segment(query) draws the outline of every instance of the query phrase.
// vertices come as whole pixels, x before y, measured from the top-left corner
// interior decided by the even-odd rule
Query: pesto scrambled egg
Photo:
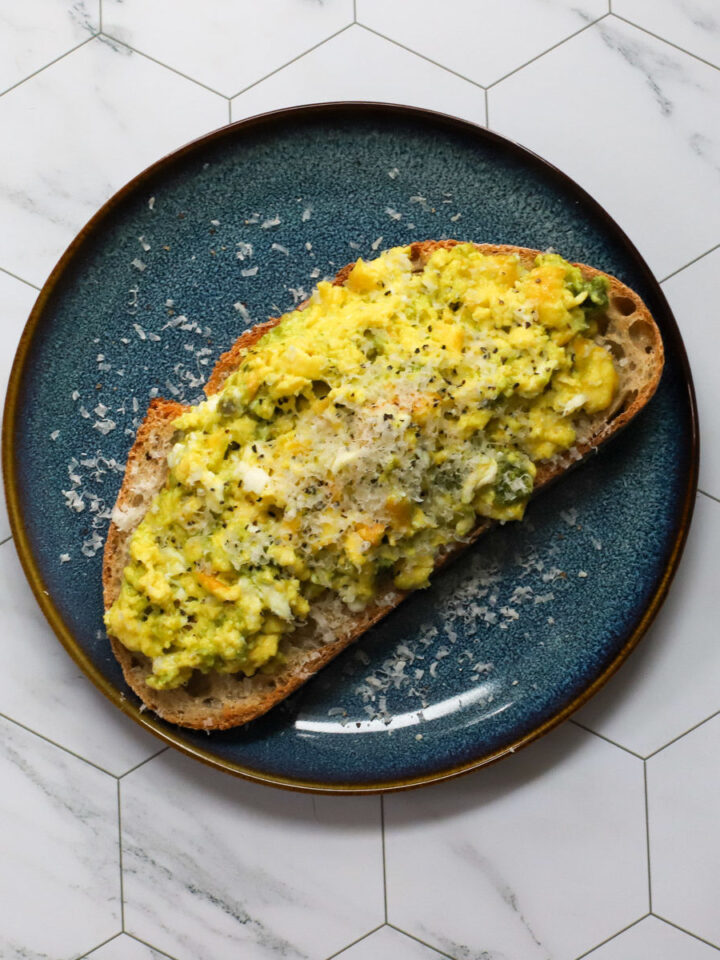
[[[425,587],[440,549],[467,536],[482,516],[504,521],[520,519],[533,488],[537,463],[574,445],[573,417],[603,411],[612,401],[618,380],[610,354],[593,341],[597,331],[593,313],[607,305],[606,280],[585,281],[579,271],[557,255],[540,255],[530,270],[514,255],[483,255],[468,243],[434,251],[422,272],[413,272],[409,247],[391,249],[371,262],[357,261],[343,287],[320,282],[305,310],[291,312],[250,350],[220,392],[177,418],[167,481],[132,537],[120,595],[106,615],[107,630],[128,648],[152,658],[151,687],[168,690],[187,682],[193,670],[253,674],[282,664],[280,640],[308,616],[312,600],[329,590],[355,610],[364,607],[388,581],[401,590]]]

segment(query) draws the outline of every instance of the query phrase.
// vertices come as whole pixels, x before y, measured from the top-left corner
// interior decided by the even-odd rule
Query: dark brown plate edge
[[[44,283],[23,331],[12,366],[6,396],[2,429],[2,462],[7,508],[15,547],[24,572],[41,609],[64,648],[89,679],[112,703],[146,730],[183,753],[216,769],[248,780],[299,792],[358,795],[394,792],[446,781],[488,765],[516,752],[551,731],[584,705],[615,673],[644,636],[663,603],[682,556],[693,513],[698,481],[699,453],[698,418],[694,384],[681,334],[661,287],[632,241],[604,208],[573,179],[536,153],[482,126],[433,110],[379,102],[347,101],[303,105],[272,111],[231,123],[198,138],[154,162],[129,181],[101,206],[69,245]],[[215,754],[187,744],[104,677],[80,648],[53,601],[35,561],[23,522],[16,471],[14,436],[20,387],[30,347],[46,306],[67,268],[105,221],[129,195],[194,152],[237,135],[239,130],[248,131],[291,119],[322,116],[351,118],[376,114],[424,119],[481,139],[540,165],[562,188],[589,206],[630,255],[661,309],[662,336],[680,364],[688,396],[691,424],[691,451],[685,491],[671,550],[654,593],[620,651],[588,687],[558,712],[510,744],[488,754],[438,772],[374,783],[324,783],[270,775],[218,758]]]

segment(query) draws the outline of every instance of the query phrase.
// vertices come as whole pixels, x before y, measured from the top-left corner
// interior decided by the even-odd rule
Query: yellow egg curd
[[[252,674],[276,669],[283,661],[281,640],[307,618],[312,601],[329,590],[357,611],[390,584],[404,591],[426,586],[440,550],[468,535],[481,519],[520,520],[533,488],[536,464],[574,446],[577,420],[608,408],[618,387],[612,355],[596,342],[596,317],[608,303],[605,279],[584,280],[579,270],[557,255],[540,255],[529,269],[514,255],[484,255],[468,243],[434,251],[421,272],[414,269],[409,247],[391,249],[369,262],[358,260],[342,287],[321,281],[304,309],[292,312],[253,346],[219,392],[177,418],[167,480],[132,537],[120,594],[106,615],[107,630],[128,648],[152,658],[151,686],[166,690],[186,683],[194,670]]]

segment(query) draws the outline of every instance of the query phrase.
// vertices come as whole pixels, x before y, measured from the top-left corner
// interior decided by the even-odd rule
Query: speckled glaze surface
[[[121,708],[176,746],[224,769],[281,785],[326,790],[392,789],[443,778],[497,758],[528,742],[579,706],[624,659],[657,609],[680,555],[690,518],[697,471],[697,442],[692,386],[680,337],[665,300],[640,257],[618,228],[581,190],[543,161],[481,128],[425,112],[393,107],[337,105],[286,111],[228,127],[188,147],[142,174],[104,207],[72,245],[40,294],[18,354],[6,404],[4,464],[12,526],[24,566],[46,614],[71,655]],[[525,524],[496,529],[272,714],[240,730],[206,735],[171,727],[138,710],[102,633],[101,552],[97,547],[122,478],[114,463],[122,464],[151,392],[192,401],[217,357],[246,327],[292,307],[316,280],[359,256],[412,240],[447,237],[555,249],[618,276],[643,295],[663,331],[668,360],[659,391],[649,406],[619,438],[531,504]],[[83,511],[68,509],[74,490],[83,497]]]

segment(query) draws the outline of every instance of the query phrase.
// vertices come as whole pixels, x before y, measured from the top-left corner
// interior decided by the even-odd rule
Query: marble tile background
[[[371,960],[646,960],[709,960],[720,951],[720,661],[717,545],[720,541],[720,325],[720,9],[714,0],[430,0],[379,0],[40,0],[24,4],[0,0],[0,386],[4,392],[15,348],[38,289],[73,235],[105,199],[149,162],[205,131],[254,113],[296,103],[351,98],[406,102],[460,115],[524,143],[564,169],[608,207],[647,258],[677,315],[695,374],[702,430],[701,492],[683,566],[651,632],[615,680],[567,724],[513,759],[450,784],[383,798],[326,798],[294,795],[232,780],[161,747],[100,697],[57,644],[23,580],[4,509],[0,507],[0,814],[0,956],[5,960],[272,960],[276,958]]]

